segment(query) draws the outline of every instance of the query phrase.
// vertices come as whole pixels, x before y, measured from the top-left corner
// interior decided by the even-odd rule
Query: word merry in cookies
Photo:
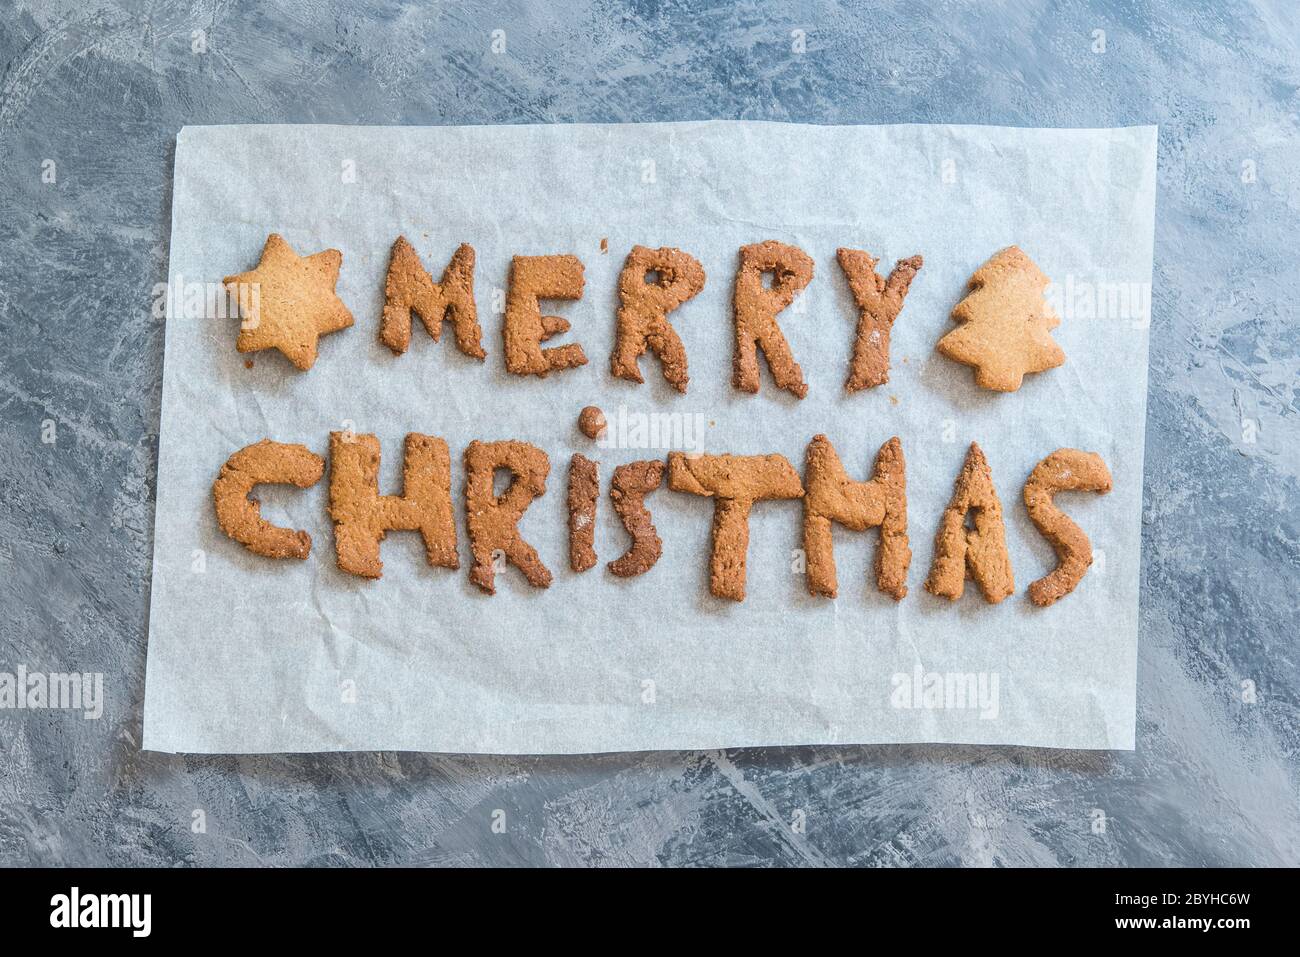
[[[978,385],[1004,393],[1018,390],[1025,375],[1062,365],[1066,356],[1049,334],[1060,322],[1043,294],[1050,281],[1024,252],[1013,245],[996,253],[970,277],[967,295],[951,313],[958,326],[940,339],[935,349],[951,360],[974,368]],[[235,346],[240,353],[276,348],[303,372],[315,364],[319,337],[354,325],[353,315],[335,292],[343,257],[335,248],[301,258],[279,234],[269,235],[256,268],[223,280],[244,319]],[[760,391],[759,354],[763,354],[777,387],[801,399],[809,392],[804,374],[777,320],[814,279],[814,260],[798,246],[769,240],[740,247],[733,279],[733,388],[750,394]],[[663,379],[684,394],[689,383],[688,354],[669,317],[705,288],[706,273],[698,259],[675,247],[649,248],[637,245],[629,253],[619,277],[615,343],[609,364],[613,376],[641,385],[640,359],[649,352],[659,360]],[[378,336],[399,357],[410,348],[414,315],[436,343],[450,322],[458,350],[476,360],[487,358],[474,293],[476,253],[468,243],[459,244],[436,282],[406,238],[399,236],[391,248]],[[567,319],[542,313],[542,302],[581,300],[585,288],[584,265],[576,255],[513,256],[506,291],[502,336],[506,370],[514,375],[542,377],[589,363],[580,342],[542,346],[571,328]],[[886,277],[875,272],[879,260],[864,250],[839,248],[836,257],[859,312],[845,388],[850,394],[888,382],[891,331],[924,260],[919,254],[899,260]]]
[[[802,476],[784,456],[670,453],[667,458],[637,461],[615,467],[607,490],[610,500],[630,539],[625,553],[606,565],[611,574],[629,578],[650,572],[663,552],[646,500],[666,479],[669,490],[713,499],[710,588],[715,597],[744,601],[750,511],[764,501],[801,501],[807,586],[811,595],[835,598],[839,591],[832,530],[880,531],[873,572],[878,590],[900,601],[906,594],[910,561],[905,462],[901,441],[893,436],[878,451],[869,478],[854,479],[825,435],[817,435],[808,444]],[[453,570],[461,567],[451,493],[451,458],[445,440],[412,432],[405,437],[402,494],[384,496],[379,489],[380,444],[374,436],[333,431],[330,436],[328,511],[333,523],[337,565],[344,572],[373,579],[382,575],[381,544],[390,530],[419,531],[429,565]],[[548,588],[553,575],[519,531],[519,522],[531,503],[545,493],[551,464],[545,451],[525,441],[472,441],[464,452],[465,519],[472,557],[469,579],[484,592],[494,594],[499,555],[518,569],[533,587]],[[966,579],[974,581],[988,603],[999,603],[1015,590],[1002,510],[988,462],[977,444],[972,443],[938,527],[926,591],[954,601],[962,596]],[[322,479],[327,462],[304,446],[263,440],[231,454],[212,486],[217,519],[223,532],[253,553],[275,559],[306,559],[313,543],[308,532],[279,527],[262,518],[252,491],[258,484],[287,484],[306,489]],[[1074,589],[1093,561],[1089,538],[1053,501],[1059,491],[1109,492],[1112,478],[1100,455],[1060,448],[1038,462],[1023,485],[1022,497],[1031,520],[1056,551],[1058,566],[1028,587],[1030,600],[1047,607]],[[598,463],[576,453],[570,459],[567,493],[570,568],[583,573],[598,564],[593,532],[601,488]],[[497,470],[508,470],[510,483],[499,495],[493,485]]]

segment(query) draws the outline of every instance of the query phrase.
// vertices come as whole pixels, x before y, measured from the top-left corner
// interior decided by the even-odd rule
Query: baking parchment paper
[[[185,127],[177,138],[143,747],[168,752],[293,752],[341,749],[553,753],[828,743],[949,742],[1102,749],[1133,748],[1143,454],[1155,175],[1155,128],[1060,130],[941,126],[834,127],[744,122],[413,128],[310,126]],[[615,465],[667,454],[663,433],[690,451],[784,454],[800,472],[809,438],[827,433],[851,474],[866,479],[879,445],[898,434],[906,452],[912,562],[907,597],[898,604],[876,591],[871,566],[878,534],[835,529],[840,598],[810,598],[802,571],[799,502],[759,502],[752,511],[747,600],[735,605],[708,593],[711,501],[662,488],[647,500],[664,545],[661,561],[645,576],[619,581],[603,567],[628,544],[607,497]],[[382,446],[381,493],[398,494],[403,435],[418,431],[448,440],[462,569],[429,568],[417,533],[391,533],[382,547],[383,579],[367,582],[336,569],[324,480],[308,491],[265,485],[255,491],[269,520],[312,533],[306,561],[260,559],[222,535],[215,521],[210,484],[231,452],[266,437],[327,453],[330,430],[377,434]],[[934,353],[972,271],[999,247],[1022,246],[1052,279],[1066,363],[1005,396],[976,388],[971,371]],[[338,292],[357,318],[353,328],[322,338],[315,368],[299,374],[278,353],[237,354],[238,319],[184,307],[227,275],[253,268],[268,232],[279,231],[302,256],[333,246],[344,253]],[[469,583],[462,452],[475,439],[527,439],[551,456],[547,493],[528,510],[521,528],[556,577],[549,590],[532,590],[510,566],[490,598]],[[731,291],[739,246],[771,238],[799,245],[816,260],[816,278],[780,322],[811,388],[802,402],[777,389],[765,368],[759,396],[733,391]],[[671,316],[689,355],[689,392],[673,392],[648,354],[640,387],[609,375],[619,272],[633,244],[681,246],[704,264],[706,289]],[[997,607],[986,604],[972,582],[956,604],[923,591],[939,518],[971,440],[985,449],[1004,507],[1017,592]],[[449,326],[436,345],[415,321],[410,351],[396,358],[377,339],[389,248],[405,234],[436,280],[458,242],[477,249],[476,294],[488,357],[482,364],[457,353]],[[573,326],[546,345],[581,342],[590,364],[538,380],[505,373],[500,314],[512,254],[576,253],[587,267],[583,299],[543,305]],[[1024,589],[1056,561],[1022,507],[1021,486],[1035,462],[1059,446],[1100,452],[1115,478],[1111,495],[1061,495],[1059,502],[1090,535],[1098,560],[1076,591],[1049,609],[1033,608]],[[882,264],[920,252],[926,258],[894,329],[889,383],[851,396],[844,392],[857,312],[835,257],[839,245],[869,250]],[[568,570],[565,491],[569,457],[578,450],[601,464],[596,569],[579,575]],[[598,404],[614,426],[603,448],[576,431],[577,413]]]

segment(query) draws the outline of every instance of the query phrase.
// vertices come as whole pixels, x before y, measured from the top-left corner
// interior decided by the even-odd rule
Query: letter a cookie
[[[942,517],[935,543],[935,554],[925,586],[932,594],[953,600],[961,598],[966,578],[974,580],[980,587],[987,602],[997,604],[1014,591],[1014,580],[1006,544],[1002,508],[994,487],[990,468],[979,446],[972,442],[962,469],[956,481],[953,496]],[[965,522],[968,512],[973,512],[973,528],[968,528]]]

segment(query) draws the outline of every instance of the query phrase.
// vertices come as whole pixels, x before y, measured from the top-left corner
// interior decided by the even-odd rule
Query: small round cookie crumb
[[[590,439],[597,439],[606,430],[606,420],[602,411],[597,406],[587,406],[581,410],[578,421],[578,425],[581,432]]]

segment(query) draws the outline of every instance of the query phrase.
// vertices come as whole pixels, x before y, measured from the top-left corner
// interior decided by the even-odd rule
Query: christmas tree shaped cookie
[[[1045,371],[1065,363],[1065,354],[1049,334],[1060,322],[1042,294],[1050,281],[1026,254],[1015,245],[1001,250],[975,271],[970,280],[968,295],[953,309],[952,318],[961,324],[939,340],[937,350],[950,359],[975,368],[976,383],[987,389],[1004,392],[1017,391],[1026,373]]]

